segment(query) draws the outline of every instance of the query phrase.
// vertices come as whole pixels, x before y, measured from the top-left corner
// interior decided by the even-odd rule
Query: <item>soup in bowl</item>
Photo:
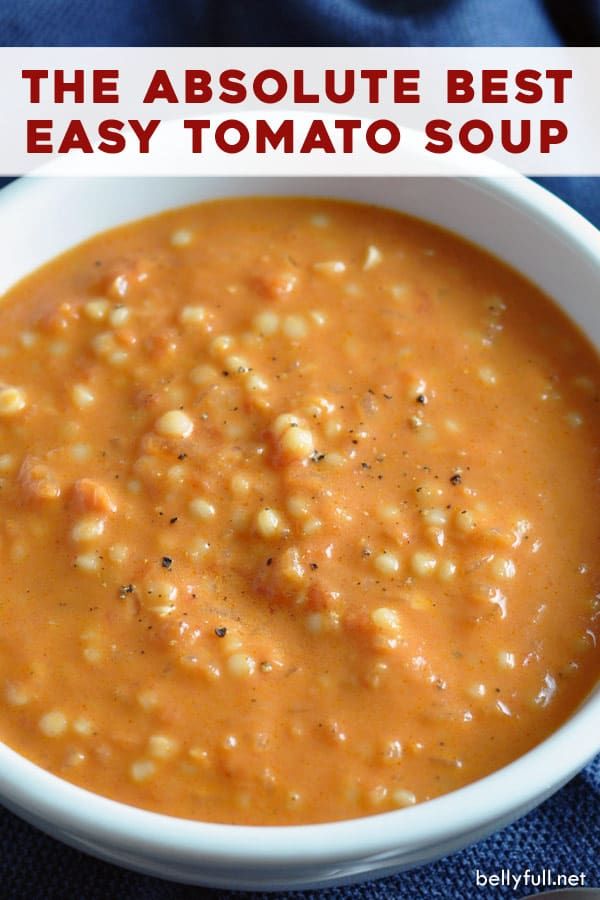
[[[5,802],[55,834],[117,861],[183,880],[242,886],[299,886],[377,874],[434,858],[512,820],[564,782],[598,747],[590,726],[598,668],[597,471],[600,368],[596,352],[597,235],[574,213],[555,223],[561,204],[521,179],[505,183],[450,180],[157,181],[39,181],[7,191],[3,214],[31,218],[41,237],[16,250],[7,272],[0,351],[5,600],[1,610]],[[62,230],[43,228],[59,205],[68,211]],[[26,783],[14,783],[15,767],[31,773]]]

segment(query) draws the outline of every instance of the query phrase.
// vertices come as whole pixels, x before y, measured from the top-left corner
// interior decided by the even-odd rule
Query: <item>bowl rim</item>
[[[600,683],[576,710],[553,734],[508,765],[466,786],[413,807],[350,820],[295,826],[252,826],[204,822],[173,817],[130,806],[76,786],[43,769],[0,742],[0,797],[22,814],[30,813],[38,820],[84,840],[121,848],[129,853],[152,853],[156,861],[168,858],[182,863],[239,864],[258,869],[271,866],[344,863],[373,854],[383,856],[405,848],[434,846],[456,836],[459,821],[463,832],[504,824],[527,811],[569,779],[600,750],[600,731],[597,726],[600,709]],[[600,271],[600,232],[586,219],[545,188],[519,175],[499,178],[452,178],[460,182],[474,182],[494,200],[517,207],[586,257]],[[37,188],[35,183],[61,180],[30,177],[13,182],[0,192],[0,208]],[[249,176],[253,183],[260,183],[261,177]]]

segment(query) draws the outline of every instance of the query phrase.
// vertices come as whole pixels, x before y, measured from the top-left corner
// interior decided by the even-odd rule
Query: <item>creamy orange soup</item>
[[[559,726],[591,688],[598,674],[600,491],[599,362],[588,343],[543,294],[499,262],[446,232],[386,210],[320,200],[240,199],[197,205],[102,234],[42,268],[7,293],[0,309],[0,737],[24,755],[67,780],[136,806],[200,820],[262,824],[303,823],[354,817],[411,805],[467,784],[518,757]]]

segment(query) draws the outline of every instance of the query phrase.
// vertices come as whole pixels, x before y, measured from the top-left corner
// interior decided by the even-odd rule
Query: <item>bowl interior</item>
[[[338,178],[97,178],[23,179],[5,190],[0,210],[0,227],[4,228],[11,251],[0,272],[0,293],[37,266],[77,243],[107,228],[166,209],[218,197],[259,194],[327,196],[389,206],[431,221],[480,245],[522,272],[563,306],[595,343],[600,346],[600,319],[593,300],[597,294],[600,236],[590,224],[547,192],[518,175],[500,180],[447,178]],[[15,241],[14,235],[27,238]]]

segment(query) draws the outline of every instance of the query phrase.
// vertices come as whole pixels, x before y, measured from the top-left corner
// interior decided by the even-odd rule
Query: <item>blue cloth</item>
[[[0,0],[0,35],[4,45],[373,45],[598,45],[600,40],[600,0],[582,0],[568,4],[558,0],[299,0],[130,0]],[[520,821],[479,844],[432,865],[363,886],[283,896],[324,900],[466,900],[477,898],[523,897],[535,890],[476,887],[475,870],[491,874],[510,867],[513,872],[552,870],[556,873],[586,872],[588,885],[600,885],[600,757],[556,795]],[[93,859],[53,841],[5,811],[0,811],[0,900],[181,900],[194,897],[221,900],[238,894],[187,887],[135,874]],[[547,178],[538,180],[600,227],[600,179]],[[246,894],[247,900],[275,895]]]
[[[18,45],[274,45],[451,45],[464,46],[485,45],[597,45],[600,37],[600,6],[598,0],[577,0],[569,5],[560,0],[227,0],[109,0],[86,2],[82,0],[2,0],[0,7],[0,32],[3,44]]]

